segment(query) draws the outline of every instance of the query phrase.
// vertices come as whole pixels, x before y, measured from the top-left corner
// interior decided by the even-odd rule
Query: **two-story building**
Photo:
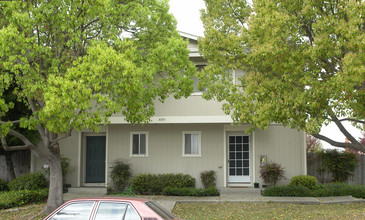
[[[189,174],[197,179],[197,187],[202,187],[199,174],[203,171],[212,170],[216,171],[217,187],[252,187],[254,182],[262,183],[259,173],[260,169],[260,164],[263,160],[280,163],[285,170],[286,182],[293,176],[306,174],[306,167],[305,136],[304,132],[288,128],[278,124],[271,125],[265,130],[257,129],[250,134],[244,132],[249,126],[244,124],[234,125],[230,116],[225,114],[222,110],[222,104],[214,100],[206,100],[202,98],[202,93],[196,89],[190,97],[177,100],[169,97],[164,103],[155,102],[155,114],[150,123],[142,125],[132,125],[125,121],[121,114],[117,114],[110,118],[110,124],[103,127],[98,134],[86,130],[79,132],[73,132],[71,137],[61,141],[61,155],[70,159],[70,165],[73,169],[66,181],[74,187],[98,186],[105,187],[110,183],[110,172],[114,160],[122,159],[130,164],[133,175],[143,173],[180,173]],[[198,52],[197,45],[197,36],[181,33],[183,37],[189,40],[190,58],[199,68],[205,65],[205,61]],[[31,170],[39,170],[44,163],[32,156]]]

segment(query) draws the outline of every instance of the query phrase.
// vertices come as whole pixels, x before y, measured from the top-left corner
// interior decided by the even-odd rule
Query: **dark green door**
[[[105,181],[105,155],[106,141],[106,137],[104,136],[87,136],[86,139],[86,183],[104,183]]]

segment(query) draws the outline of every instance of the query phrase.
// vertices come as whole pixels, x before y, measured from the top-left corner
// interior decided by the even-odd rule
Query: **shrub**
[[[188,187],[195,187],[196,182],[194,178],[189,175],[185,174],[139,174],[141,175],[134,176],[131,180],[131,184],[133,192],[140,194],[161,194],[163,189],[167,187],[175,187],[179,188]]]
[[[21,206],[31,203],[42,202],[46,200],[48,196],[48,189],[42,189],[40,190],[26,190],[14,191],[4,192],[0,193],[0,209],[4,209]]]
[[[353,174],[358,164],[358,160],[355,154],[354,154],[350,152],[340,152],[336,150],[325,150],[327,151],[322,151],[318,152],[319,157],[323,159],[323,165],[324,169],[332,174],[334,183],[335,182],[346,182]]]
[[[35,172],[37,173],[30,173],[20,176],[13,180],[8,183],[9,190],[13,191],[22,190],[36,190],[44,188],[46,188],[48,184],[44,174],[39,172]]]
[[[163,189],[162,193],[163,195],[178,196],[218,196],[219,194],[218,190],[216,187],[212,186],[209,187],[204,189],[198,189],[194,187],[186,187],[182,188],[172,187],[167,187]]]
[[[312,190],[313,189],[315,189],[318,184],[316,177],[308,175],[300,175],[293,177],[290,181],[290,185],[299,185],[304,186]]]
[[[320,184],[316,189],[311,192],[311,195],[314,197],[320,197],[339,196],[346,196],[351,194],[349,189],[349,185],[348,185],[344,183],[333,183],[329,184]]]
[[[311,192],[310,189],[304,186],[298,185],[286,185],[282,186],[275,186],[269,187],[264,190],[262,194],[264,196],[269,196],[288,197],[307,197],[311,196]]]
[[[365,186],[363,185],[349,185],[345,183],[340,183],[336,183],[326,184],[322,184],[317,187],[318,188],[312,191],[312,196],[315,197],[320,197],[339,196],[352,196],[356,198],[365,198]]]
[[[119,159],[118,159],[113,162],[113,167],[110,174],[112,181],[112,189],[116,192],[123,192],[123,191],[125,188],[131,175],[130,169],[130,165],[126,163]]]
[[[4,180],[0,179],[0,191],[8,191],[9,190],[8,186],[8,182]]]
[[[352,196],[356,198],[365,198],[365,185],[349,185],[345,183],[332,183],[330,184],[319,184],[315,189],[311,190],[305,186],[297,185],[275,186],[267,188],[263,191],[263,196],[287,196],[292,197],[290,196],[305,197],[309,196],[312,197],[320,197],[343,196]]]
[[[220,194],[218,190],[215,186],[211,186],[206,188],[205,187],[204,192],[205,196],[219,196],[219,194]]]
[[[215,187],[216,185],[216,175],[215,171],[211,170],[209,171],[204,171],[200,173],[200,178],[205,188],[211,187],[211,186]]]
[[[274,162],[271,162],[261,166],[260,171],[260,176],[267,185],[271,186],[275,186],[278,181],[286,177],[284,175],[285,172],[281,165]]]

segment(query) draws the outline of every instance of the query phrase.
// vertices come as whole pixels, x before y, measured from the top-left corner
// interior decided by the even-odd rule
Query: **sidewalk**
[[[316,198],[312,197],[265,197],[260,194],[261,189],[249,188],[220,188],[220,196],[206,197],[196,197],[174,196],[163,196],[159,195],[153,196],[135,196],[135,197],[151,199],[156,201],[160,204],[167,209],[171,211],[174,207],[176,203],[191,202],[269,202],[286,203],[309,204],[325,204],[348,203],[361,203],[365,202],[365,199],[357,199],[350,196],[328,197],[320,197]],[[98,193],[80,193],[76,194],[66,193],[64,195],[64,201],[76,198],[104,197],[113,197],[104,194]]]

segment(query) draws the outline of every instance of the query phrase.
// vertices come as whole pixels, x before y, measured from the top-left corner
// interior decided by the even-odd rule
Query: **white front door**
[[[249,136],[241,135],[228,135],[228,183],[246,183],[250,182],[250,153],[249,151],[250,147],[250,143]]]

